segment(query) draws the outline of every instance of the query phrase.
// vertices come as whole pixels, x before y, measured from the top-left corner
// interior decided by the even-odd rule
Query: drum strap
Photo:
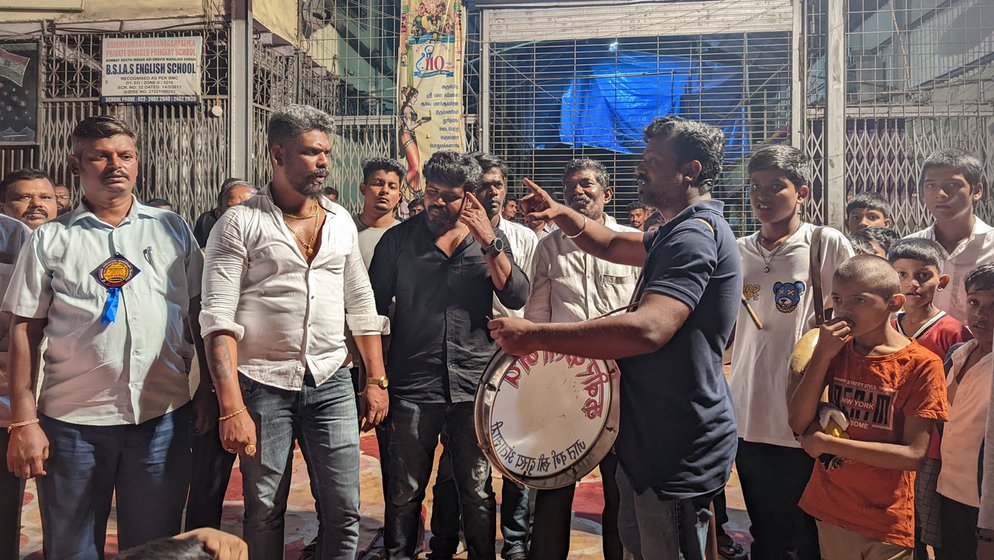
[[[817,226],[813,232],[809,249],[809,282],[812,292],[815,315],[815,326],[820,326],[825,322],[826,318],[824,303],[821,270],[822,266],[821,259],[821,255],[822,233],[825,226]]]
[[[627,306],[610,311],[594,319],[602,318],[619,312],[628,311],[634,311],[638,306],[640,302],[634,298],[639,297],[641,291],[645,280],[644,275],[644,268],[639,277],[630,302]],[[705,219],[700,217],[690,218],[699,221],[706,225],[716,240],[716,231],[712,225]],[[656,237],[653,242],[652,248],[660,242],[662,238]]]

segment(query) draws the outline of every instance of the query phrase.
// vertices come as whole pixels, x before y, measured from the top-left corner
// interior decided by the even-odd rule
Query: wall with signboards
[[[118,0],[86,0],[83,4],[83,10],[78,12],[62,12],[0,11],[0,21],[15,22],[53,21],[57,24],[84,22],[114,21],[126,17],[122,12],[122,2]],[[168,18],[184,18],[201,16],[205,13],[203,0],[170,0],[166,2],[159,0],[128,0],[126,4],[126,13],[135,18],[139,17],[143,20],[150,20]]]

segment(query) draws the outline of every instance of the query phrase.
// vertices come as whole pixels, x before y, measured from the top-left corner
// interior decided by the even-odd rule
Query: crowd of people
[[[540,351],[618,361],[622,414],[616,445],[599,464],[604,496],[602,552],[606,560],[704,559],[711,538],[721,556],[735,560],[747,555],[726,533],[725,485],[735,461],[750,521],[753,559],[994,559],[994,447],[985,449],[994,370],[994,230],[973,213],[985,189],[978,157],[954,148],[936,152],[924,162],[919,193],[934,223],[901,239],[885,198],[860,192],[847,203],[846,232],[803,222],[801,209],[811,198],[809,163],[799,149],[777,144],[756,149],[748,164],[750,205],[760,230],[737,240],[711,190],[722,173],[724,135],[712,126],[675,117],[657,117],[645,130],[645,151],[635,172],[641,201],[628,206],[630,225],[618,224],[605,210],[615,196],[607,169],[591,158],[569,161],[562,172],[562,201],[526,178],[527,198],[510,199],[508,165],[494,155],[436,152],[423,166],[423,197],[406,203],[407,219],[399,220],[406,166],[386,157],[363,162],[360,211],[350,215],[327,179],[333,120],[314,108],[293,104],[273,114],[267,130],[273,177],[265,187],[230,178],[219,189],[216,206],[190,226],[161,199],[139,202],[134,195],[139,157],[133,130],[113,116],[86,117],[72,132],[68,166],[81,185],[80,202],[38,170],[13,170],[0,181],[0,269],[4,382],[0,387],[0,558],[17,558],[24,480],[36,479],[46,559],[102,560],[113,501],[122,558],[282,558],[294,447],[306,462],[320,530],[303,557],[319,559],[449,559],[466,549],[470,559],[495,559],[499,524],[505,560],[566,560],[575,486],[537,491],[504,479],[499,511],[488,462],[474,431],[474,396],[488,360],[498,349],[515,356]],[[385,505],[383,526],[368,549],[359,549],[359,439],[375,429]],[[237,457],[245,507],[242,538],[219,532],[225,489]],[[813,330],[818,338],[797,372],[787,351]],[[424,503],[434,469],[432,516],[426,520]],[[724,352],[732,356],[726,383]],[[191,370],[201,373],[191,392]]]

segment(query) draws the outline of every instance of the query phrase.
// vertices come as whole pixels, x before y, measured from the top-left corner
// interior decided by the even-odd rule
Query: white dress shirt
[[[511,254],[515,262],[530,277],[532,264],[538,241],[538,236],[531,230],[525,226],[500,217],[496,227],[505,234],[510,246]],[[494,317],[524,317],[524,309],[517,310],[507,309],[495,295],[493,302]]]
[[[352,218],[345,208],[321,196],[320,203],[326,212],[319,249],[309,265],[304,258],[278,207],[274,204],[268,186],[255,197],[225,212],[211,231],[206,250],[201,321],[203,335],[224,331],[232,333],[238,341],[238,368],[241,373],[260,383],[287,390],[300,390],[305,374],[309,371],[318,385],[330,378],[343,364],[348,353],[345,342],[345,321],[355,336],[390,333],[388,319],[377,315],[373,294],[359,248],[357,230]]]
[[[10,283],[16,261],[23,246],[31,234],[31,230],[20,221],[5,215],[0,214],[0,293],[5,293]],[[0,428],[4,428],[10,424],[10,407],[7,363],[8,357],[10,313],[0,313]]]
[[[538,323],[559,323],[578,322],[598,317],[608,312],[628,305],[635,288],[640,271],[639,267],[618,264],[597,258],[583,251],[561,231],[557,229],[539,241],[532,268],[531,293],[525,307],[525,318]],[[613,218],[606,216],[605,226],[614,231],[623,232],[639,232],[632,228],[617,224]]]
[[[192,352],[184,336],[190,300],[200,294],[203,256],[189,226],[178,214],[142,205],[135,198],[126,218],[116,228],[98,219],[83,202],[71,212],[37,228],[21,253],[3,303],[3,310],[22,317],[48,319],[44,332],[48,340],[38,407],[40,413],[69,423],[100,426],[135,424],[154,419],[185,405],[190,399],[189,384],[183,355]],[[117,252],[140,270],[121,290],[116,320],[104,326],[100,319],[109,290],[94,277],[97,268]]]
[[[950,275],[950,281],[944,290],[936,290],[933,303],[936,307],[946,312],[961,322],[967,323],[966,312],[967,306],[964,279],[969,272],[983,264],[994,262],[994,229],[978,217],[975,216],[973,229],[970,236],[961,242],[949,255],[944,264],[942,273]],[[933,225],[907,236],[907,238],[923,238],[935,240],[934,223]]]
[[[947,391],[949,403],[948,421],[944,425],[941,441],[941,468],[937,483],[937,493],[965,505],[979,508],[978,466],[981,450],[985,437],[992,383],[992,354],[986,354],[965,373],[960,381],[956,381],[970,355],[978,345],[977,340],[970,340],[954,351],[950,358],[952,365],[947,376]]]

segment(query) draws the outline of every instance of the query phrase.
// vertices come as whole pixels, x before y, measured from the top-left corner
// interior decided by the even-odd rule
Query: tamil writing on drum
[[[584,441],[577,439],[563,451],[552,449],[547,453],[542,453],[537,457],[519,454],[512,446],[508,444],[501,433],[503,422],[495,421],[490,425],[491,438],[495,452],[505,466],[518,474],[525,476],[539,476],[560,471],[564,469],[581,457],[587,446]]]

